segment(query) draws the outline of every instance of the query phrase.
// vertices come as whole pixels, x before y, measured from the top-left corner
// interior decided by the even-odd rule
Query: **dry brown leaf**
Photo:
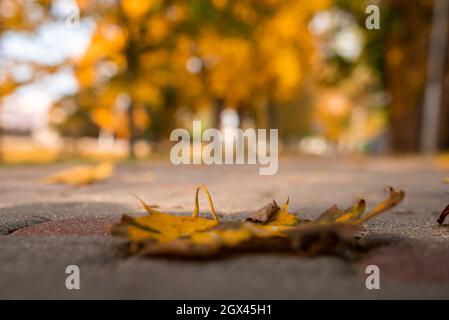
[[[66,184],[76,186],[81,186],[90,184],[107,179],[113,175],[114,165],[110,163],[103,163],[93,166],[91,165],[79,166],[67,169],[52,175],[42,178],[41,181],[46,184]]]
[[[296,225],[302,222],[300,220],[295,214],[289,212],[289,199],[287,199],[286,203],[280,207],[280,209],[274,213],[271,217],[264,225],[268,226],[287,227]]]
[[[295,215],[288,211],[288,200],[281,208],[274,202],[252,213],[246,222],[231,222],[219,223],[211,197],[206,187],[202,186],[196,189],[195,200],[195,208],[191,216],[178,216],[158,211],[154,207],[141,202],[150,215],[136,218],[124,216],[121,223],[114,226],[112,230],[114,234],[125,236],[129,241],[129,253],[154,256],[204,257],[232,251],[264,250],[287,251],[310,255],[322,253],[332,253],[352,243],[353,235],[361,223],[385,211],[400,202],[404,196],[403,192],[389,188],[389,197],[380,203],[364,216],[365,206],[365,200],[360,200],[350,208],[342,211],[335,206],[321,214],[316,220],[310,222],[298,219]],[[204,191],[208,198],[213,219],[209,219],[198,217],[199,209],[198,197],[200,189]]]
[[[440,225],[443,224],[444,221],[447,215],[448,216],[449,214],[449,205],[444,208],[440,216],[437,221]]]
[[[300,222],[298,218],[293,214],[289,212],[289,199],[287,199],[286,203],[280,207],[279,207],[275,201],[267,205],[262,208],[251,213],[250,216],[245,220],[250,222],[261,223],[268,226],[291,226],[296,225]]]
[[[280,208],[275,201],[273,201],[267,205],[251,213],[249,217],[246,220],[248,221],[261,223],[265,223],[271,218],[273,214],[274,214],[281,209]]]

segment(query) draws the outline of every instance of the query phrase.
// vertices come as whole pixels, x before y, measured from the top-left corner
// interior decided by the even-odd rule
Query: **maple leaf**
[[[79,166],[73,167],[51,175],[43,178],[42,177],[41,181],[46,184],[66,184],[75,186],[79,186],[91,184],[99,181],[104,180],[112,176],[114,169],[114,165],[110,163],[105,162],[98,165],[89,165]]]
[[[447,215],[449,215],[449,205],[445,207],[442,212],[440,216],[437,221],[440,225],[443,224],[444,221]]]
[[[389,192],[389,197],[384,200],[378,204],[370,211],[354,221],[354,223],[359,224],[360,224],[384,212],[393,207],[399,203],[404,199],[405,195],[404,191],[401,190],[397,191],[394,188],[390,187],[386,187],[387,191]]]
[[[211,197],[206,187],[201,186],[196,189],[195,208],[191,216],[178,216],[156,210],[156,206],[149,205],[138,199],[144,208],[148,213],[148,215],[136,218],[132,218],[126,215],[122,217],[122,222],[112,228],[112,232],[116,234],[125,234],[129,240],[138,242],[143,240],[152,239],[162,243],[173,241],[181,237],[188,236],[196,232],[203,231],[211,228],[219,224],[215,211]],[[209,219],[198,217],[199,211],[198,197],[200,190],[204,190],[208,196],[213,219]]]
[[[195,200],[195,208],[191,216],[178,216],[156,210],[154,206],[146,204],[140,200],[149,215],[135,218],[123,216],[121,222],[112,227],[112,234],[124,236],[129,240],[129,253],[136,254],[154,256],[206,257],[215,255],[220,252],[233,251],[262,250],[293,251],[298,254],[312,255],[322,253],[331,253],[352,243],[354,234],[360,224],[387,210],[402,201],[405,192],[388,188],[389,196],[364,215],[366,205],[363,199],[359,200],[351,207],[345,210],[341,210],[334,206],[324,212],[316,219],[312,221],[299,219],[295,214],[289,212],[288,200],[280,208],[275,201],[250,214],[245,222],[229,222],[219,223],[211,196],[206,186],[201,186],[196,189]],[[199,211],[198,197],[201,190],[206,193],[210,207],[212,219],[198,217]]]

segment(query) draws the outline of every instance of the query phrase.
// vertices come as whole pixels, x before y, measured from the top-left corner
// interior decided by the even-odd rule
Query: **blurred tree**
[[[423,94],[426,74],[432,7],[432,1],[418,1],[414,2],[399,0],[399,1],[385,1],[386,17],[382,28],[389,31],[384,32],[385,58],[385,84],[391,98],[390,109],[392,144],[393,150],[407,152],[419,151],[420,145],[420,139],[422,112]]]
[[[331,4],[330,0],[309,1],[305,0],[249,0],[245,1],[229,0],[113,0],[97,1],[77,0],[81,21],[88,19],[94,23],[95,27],[89,46],[82,57],[66,60],[57,65],[32,65],[33,81],[42,74],[57,71],[61,65],[73,65],[79,88],[78,92],[56,104],[51,116],[62,134],[74,137],[103,133],[129,139],[131,157],[134,150],[133,146],[137,136],[147,134],[156,139],[169,136],[171,129],[177,126],[176,114],[185,107],[194,114],[204,108],[212,108],[215,121],[214,126],[218,127],[219,113],[226,107],[237,109],[241,115],[256,117],[259,125],[277,128],[281,125],[277,120],[279,106],[296,101],[313,60],[314,52],[313,39],[307,27],[310,16]],[[37,32],[40,26],[54,19],[51,0],[22,1],[4,0],[1,4],[0,32],[19,30]],[[2,80],[0,90],[2,96],[11,93],[18,85],[11,67],[7,69],[2,68]]]
[[[429,43],[432,26],[432,19],[435,1],[431,0],[408,1],[404,0],[384,0],[379,2],[381,22],[379,30],[371,30],[363,29],[366,41],[362,57],[368,63],[377,71],[377,76],[380,80],[387,94],[389,129],[391,136],[391,150],[398,152],[418,152],[421,148],[424,131],[428,132],[434,129],[440,133],[439,146],[443,145],[445,139],[449,139],[447,134],[444,116],[449,114],[449,104],[445,103],[447,91],[443,90],[443,100],[442,98],[440,124],[423,124],[424,119],[423,115],[424,91],[428,74],[428,66],[436,63],[436,59],[428,57],[430,43]],[[366,1],[361,1],[336,0],[336,5],[352,13],[357,18],[359,26],[364,26],[367,15],[365,11]],[[449,68],[446,62],[446,68],[441,66],[436,69],[445,69],[445,77],[449,77]],[[445,40],[439,39],[434,41],[441,48]],[[443,50],[437,48],[435,52],[439,55],[444,55]],[[444,18],[444,13],[437,15]],[[429,106],[432,109],[439,106]],[[447,81],[442,80],[444,86]],[[448,57],[446,49],[446,61]]]
[[[364,30],[367,40],[363,55],[375,69],[388,95],[389,116],[392,150],[399,152],[415,152],[421,150],[424,132],[439,132],[438,141],[431,142],[441,148],[449,139],[449,132],[446,125],[449,109],[447,88],[449,75],[448,50],[444,54],[444,43],[449,40],[444,38],[444,30],[432,30],[432,20],[434,8],[437,3],[433,0],[421,0],[412,2],[404,0],[384,0],[379,3],[381,11],[381,26],[379,30]],[[437,123],[430,124],[425,120],[423,107],[426,79],[435,79],[435,70],[442,73],[441,79],[443,96],[439,106],[427,102],[427,109],[440,108],[442,113]],[[366,5],[364,1],[357,1],[337,0],[339,5],[354,14],[358,19],[361,26],[366,18],[364,10]],[[433,31],[434,37],[434,57],[429,57],[430,36]],[[446,19],[443,11],[435,16],[440,19]],[[441,60],[440,66],[436,67],[437,60]]]
[[[440,128],[446,125],[446,122],[441,122],[441,116],[444,115],[442,103],[444,101],[443,96],[445,65],[448,50],[449,20],[449,2],[445,0],[434,0],[430,36],[428,53],[427,76],[424,98],[421,137],[421,148],[423,152],[430,153],[435,153],[441,145],[439,134],[442,130]]]
[[[300,93],[303,81],[310,68],[314,52],[313,39],[306,25],[314,13],[330,5],[330,1],[280,1],[276,0],[248,1],[217,0],[212,2],[196,0],[194,3],[191,22],[196,27],[191,48],[191,56],[189,60],[193,64],[190,72],[198,74],[202,81],[197,85],[213,101],[215,118],[224,107],[238,109],[241,114],[252,114],[265,112],[265,116],[261,124],[272,128],[279,128],[280,124],[277,120],[277,108],[282,104],[293,101]],[[193,68],[197,62],[198,69]],[[214,126],[218,126],[217,119]]]
[[[78,4],[82,17],[92,17],[95,22],[96,28],[89,47],[83,57],[77,62],[75,71],[80,85],[80,92],[76,98],[80,107],[89,109],[93,120],[101,129],[115,135],[129,139],[130,151],[130,156],[134,156],[134,143],[136,138],[137,130],[144,130],[149,124],[151,119],[145,108],[149,106],[153,111],[157,111],[167,102],[168,70],[169,65],[167,60],[169,51],[179,22],[182,18],[183,4],[174,5],[171,1],[145,0],[111,1],[90,1],[78,0]]]
[[[439,134],[439,145],[440,149],[449,150],[449,126],[447,125],[449,122],[449,51],[446,47],[446,53],[444,65],[445,65],[444,70],[442,82],[443,86],[442,90],[441,113],[439,120],[440,129]],[[449,31],[446,40],[449,46]]]
[[[225,106],[245,111],[255,109],[261,102],[265,105],[266,121],[269,127],[278,127],[276,120],[276,105],[293,100],[298,96],[304,76],[308,70],[313,52],[312,37],[307,29],[308,20],[317,11],[329,5],[329,1],[257,0],[240,1],[232,0],[192,0],[186,1],[138,0],[94,2],[78,0],[82,16],[94,17],[96,28],[90,47],[76,66],[76,72],[80,85],[80,94],[75,98],[81,107],[90,109],[95,123],[103,129],[123,137],[128,137],[132,145],[135,139],[137,121],[145,112],[137,114],[137,110],[147,110],[149,120],[141,123],[141,130],[150,124],[156,137],[167,136],[175,124],[175,114],[180,104],[195,112],[205,106],[214,108],[214,126],[218,127],[218,115]]]

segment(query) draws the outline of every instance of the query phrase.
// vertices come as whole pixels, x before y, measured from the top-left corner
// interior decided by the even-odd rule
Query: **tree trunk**
[[[128,115],[127,116],[128,120],[129,140],[129,155],[128,153],[129,158],[134,159],[136,155],[135,154],[134,145],[135,147],[136,137],[135,127],[134,114],[134,106],[135,102],[131,99],[129,106],[127,110]]]
[[[439,128],[440,126],[439,135],[439,143],[440,149],[449,150],[449,50],[446,50],[445,67],[443,82],[443,93],[441,107],[441,116],[439,120]],[[449,44],[449,31],[447,40]]]
[[[278,122],[276,106],[273,99],[271,98],[269,98],[267,102],[266,111],[267,119],[267,123],[268,129],[278,129]]]
[[[389,25],[384,28],[388,30],[385,35],[385,85],[391,100],[390,108],[391,148],[397,152],[419,152],[420,144],[422,101],[425,79],[427,55],[432,7],[428,3],[403,0],[391,0],[386,3],[387,10],[393,17]]]
[[[225,102],[223,98],[219,98],[217,97],[213,99],[213,128],[215,128],[219,129],[221,125],[221,113],[224,109],[224,102]]]
[[[2,142],[3,138],[3,130],[1,124],[0,125],[0,164],[3,160],[3,140]]]
[[[134,84],[137,77],[139,68],[138,63],[138,45],[137,40],[130,39],[128,43],[128,47],[126,48],[127,70],[128,87],[132,87]],[[134,119],[134,111],[136,102],[130,89],[129,91],[130,102],[127,111],[128,124],[129,138],[129,152],[128,156],[133,159],[135,155],[134,147],[136,139],[136,131]]]
[[[439,148],[439,133],[442,104],[443,86],[445,63],[447,44],[448,25],[449,13],[449,2],[446,0],[434,0],[434,5],[431,29],[428,62],[427,80],[424,100],[422,126],[421,145],[421,150],[426,153],[435,153]]]

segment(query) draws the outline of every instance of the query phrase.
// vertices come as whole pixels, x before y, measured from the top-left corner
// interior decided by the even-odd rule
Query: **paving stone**
[[[449,262],[449,250],[436,249],[432,249],[420,247],[416,248],[413,247],[407,248],[387,247],[385,248],[378,248],[370,252],[368,256],[362,261],[362,269],[369,265],[375,265],[379,267],[382,272],[382,276],[384,280],[392,279],[410,282],[423,283],[445,284],[449,286],[449,274],[448,270]]]
[[[119,218],[108,217],[103,218],[73,218],[50,221],[22,228],[12,233],[13,236],[22,235],[20,236],[29,235],[65,235],[88,236],[110,236],[109,229],[112,224],[119,222]]]

